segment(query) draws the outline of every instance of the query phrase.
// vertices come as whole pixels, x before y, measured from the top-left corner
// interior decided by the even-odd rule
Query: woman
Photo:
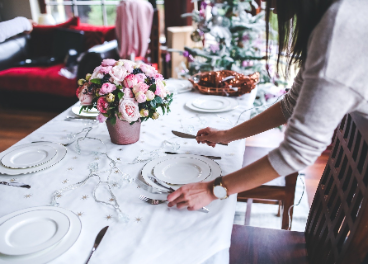
[[[368,47],[368,20],[364,17],[368,10],[368,1],[358,0],[267,0],[267,18],[271,9],[278,13],[279,35],[279,54],[285,50],[291,57],[289,68],[291,63],[296,63],[300,64],[300,70],[289,93],[282,100],[254,118],[228,130],[221,131],[211,128],[201,129],[197,134],[197,143],[206,143],[213,147],[220,142],[226,143],[251,136],[280,125],[287,123],[284,141],[266,156],[244,168],[211,182],[188,184],[168,196],[169,206],[186,207],[190,210],[197,210],[216,199],[225,199],[229,195],[254,188],[279,176],[287,175],[300,170],[312,164],[331,141],[334,130],[346,113],[359,112],[368,119],[368,89],[364,86],[368,85],[368,77],[366,70],[368,63],[368,56],[364,47]]]

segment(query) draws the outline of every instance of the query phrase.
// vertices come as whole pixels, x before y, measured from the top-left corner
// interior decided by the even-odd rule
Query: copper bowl
[[[226,70],[221,71],[215,71],[199,73],[192,76],[189,80],[193,85],[200,93],[205,94],[213,95],[232,96],[239,96],[244,94],[249,93],[255,88],[258,83],[261,75],[257,72],[249,75],[245,75],[238,73],[234,71]]]

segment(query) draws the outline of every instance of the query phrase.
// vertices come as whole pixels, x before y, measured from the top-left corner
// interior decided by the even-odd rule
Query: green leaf
[[[161,110],[162,108],[163,115],[165,115],[165,109],[164,105],[161,105]]]
[[[118,95],[119,100],[121,100],[122,97],[123,99],[124,93],[123,92],[119,90],[117,95]]]
[[[83,111],[87,110],[88,108],[88,106],[82,106],[80,109],[79,114]]]
[[[113,117],[109,118],[110,123],[113,125],[117,124],[116,123],[116,116],[111,116]]]
[[[150,103],[151,107],[156,108],[156,102],[157,101],[154,100],[150,101]]]
[[[152,84],[149,88],[150,91],[155,92],[156,90],[156,84]]]
[[[100,79],[91,79],[90,82],[96,84],[101,85],[102,84],[102,80]]]
[[[163,102],[162,98],[160,96],[156,96],[155,99],[156,103],[158,104],[162,104]]]

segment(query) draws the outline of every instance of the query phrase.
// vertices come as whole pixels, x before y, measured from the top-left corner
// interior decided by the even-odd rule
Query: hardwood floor
[[[45,111],[25,109],[18,109],[6,107],[0,105],[0,152],[5,150],[41,126],[59,114],[59,112],[53,111]]]
[[[59,114],[59,112],[54,110],[52,111],[46,111],[23,109],[17,109],[1,106],[0,107],[0,152],[8,148]],[[311,204],[316,190],[325,165],[328,159],[328,152],[326,151],[317,160],[315,164],[303,171],[305,174],[306,189],[310,206]],[[247,146],[252,146],[273,148],[277,147],[282,140],[284,135],[283,132],[278,129],[273,129],[249,138],[245,141]]]

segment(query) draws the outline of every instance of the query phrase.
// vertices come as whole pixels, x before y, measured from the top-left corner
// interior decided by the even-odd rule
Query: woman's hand
[[[178,209],[186,207],[189,211],[198,210],[207,205],[217,198],[213,194],[213,181],[210,182],[193,183],[183,186],[174,192],[169,194],[167,198],[169,202],[168,207],[172,207],[176,205]]]
[[[231,142],[226,139],[226,131],[224,130],[218,130],[213,128],[207,127],[207,128],[199,130],[197,133],[196,139],[198,143],[205,143],[210,146],[215,147],[216,144],[219,143],[228,143]]]

